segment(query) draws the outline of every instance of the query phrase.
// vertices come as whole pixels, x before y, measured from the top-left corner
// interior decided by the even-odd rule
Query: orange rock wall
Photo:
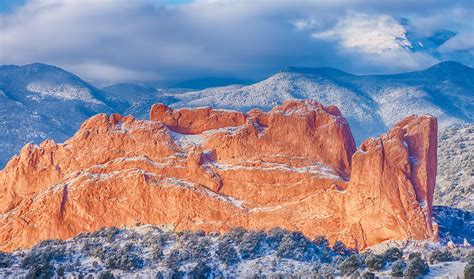
[[[0,251],[28,247],[44,239],[71,237],[81,232],[95,230],[107,226],[133,225],[137,223],[170,224],[177,230],[199,229],[224,231],[236,226],[252,229],[268,229],[276,226],[301,231],[310,236],[325,234],[331,241],[340,240],[353,247],[361,249],[385,240],[398,239],[427,239],[435,236],[431,222],[431,209],[436,171],[436,119],[430,116],[412,116],[399,123],[387,134],[366,140],[357,151],[348,123],[335,106],[325,107],[314,101],[288,101],[266,113],[256,110],[244,113],[206,108],[174,110],[164,105],[153,105],[149,121],[136,120],[132,117],[97,115],[86,121],[72,138],[60,145],[48,140],[39,146],[27,145],[0,173]]]

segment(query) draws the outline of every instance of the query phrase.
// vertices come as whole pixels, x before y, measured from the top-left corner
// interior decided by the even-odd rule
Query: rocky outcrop
[[[108,226],[134,225],[138,223],[169,224],[177,230],[199,229],[224,231],[236,226],[252,229],[267,229],[278,226],[292,230],[299,230],[311,237],[323,233],[332,241],[341,240],[352,247],[360,249],[388,239],[426,239],[436,236],[431,219],[431,208],[436,170],[436,119],[430,116],[412,116],[397,124],[391,131],[377,139],[369,139],[357,150],[348,124],[336,107],[326,107],[314,101],[288,101],[268,112],[254,110],[244,113],[206,108],[174,110],[164,105],[153,105],[149,121],[137,120],[132,117],[97,115],[86,121],[72,138],[60,145],[48,140],[39,146],[27,145],[0,173],[0,250],[8,250],[30,246],[41,240],[53,238],[68,238],[84,231],[91,231]]]
[[[436,158],[437,124],[434,118],[427,116],[411,116],[398,123],[389,132],[376,139],[372,138],[365,141],[353,157],[352,173],[346,206],[350,211],[353,222],[360,224],[361,228],[370,228],[372,236],[371,242],[380,242],[391,239],[425,239],[436,236],[432,226],[432,202],[436,172]],[[371,207],[375,209],[371,212],[366,210]]]

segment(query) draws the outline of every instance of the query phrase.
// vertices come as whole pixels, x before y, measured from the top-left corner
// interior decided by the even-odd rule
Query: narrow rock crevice
[[[63,189],[61,202],[59,211],[60,219],[62,220],[64,219],[64,215],[66,203],[68,199],[68,185],[65,185]]]

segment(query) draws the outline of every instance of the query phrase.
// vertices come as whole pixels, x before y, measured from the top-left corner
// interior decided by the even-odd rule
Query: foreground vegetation
[[[380,271],[395,277],[418,278],[430,273],[430,265],[442,262],[463,261],[468,262],[465,266],[466,279],[473,274],[474,257],[468,255],[468,249],[442,249],[417,252],[407,251],[394,247],[386,249],[381,253],[366,252],[360,253],[348,248],[340,241],[331,246],[322,235],[311,239],[298,232],[292,232],[277,228],[272,229],[267,232],[246,230],[237,228],[225,234],[197,232],[166,232],[156,227],[143,226],[132,229],[107,228],[93,233],[84,233],[66,241],[55,240],[45,241],[28,250],[0,254],[0,277],[49,278],[53,277],[84,278],[115,278],[133,274],[156,278],[226,278],[230,277],[279,278],[293,277],[314,278],[332,278],[342,276],[357,278],[374,278]]]

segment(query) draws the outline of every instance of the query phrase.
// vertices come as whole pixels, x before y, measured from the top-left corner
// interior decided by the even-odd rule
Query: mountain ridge
[[[53,138],[58,141],[63,141],[76,130],[84,119],[101,112],[112,113],[113,109],[101,91],[81,79],[75,75],[58,67],[39,63],[22,66],[9,65],[0,67],[0,113],[0,130],[4,131],[0,137],[0,166],[4,165],[10,156],[18,152],[23,145],[29,142],[38,143],[48,138]]]
[[[383,76],[385,77],[390,76],[405,75],[403,74],[410,75],[415,73],[424,72],[429,72],[435,70],[441,69],[444,71],[454,71],[465,70],[474,71],[474,68],[456,61],[449,60],[445,61],[442,61],[432,65],[424,69],[405,72],[385,74],[370,74],[372,73],[364,74],[356,74],[344,71],[336,68],[330,67],[303,67],[291,66],[285,67],[274,73],[275,74],[282,72],[312,73],[317,72],[321,72],[338,73],[343,75],[352,76],[364,77],[371,76]]]
[[[361,128],[361,134],[355,136],[358,142],[366,135],[376,135],[389,127],[402,118],[414,114],[421,114],[432,113],[440,119],[441,129],[452,124],[460,124],[474,121],[474,114],[469,111],[474,110],[473,102],[474,88],[474,76],[472,68],[453,62],[446,62],[423,71],[418,71],[404,74],[384,75],[354,75],[329,68],[293,68],[289,71],[282,71],[260,82],[235,89],[222,88],[213,88],[205,90],[187,92],[175,97],[181,101],[170,105],[177,107],[188,106],[193,107],[209,105],[232,109],[245,110],[255,106],[265,110],[283,100],[293,98],[299,99],[310,98],[320,101],[327,105],[333,104],[338,106],[356,129]],[[452,71],[453,68],[470,69],[469,73],[463,74],[451,73],[452,79],[446,83],[440,79],[438,85],[432,76],[432,71]],[[445,78],[445,73],[437,75]]]

